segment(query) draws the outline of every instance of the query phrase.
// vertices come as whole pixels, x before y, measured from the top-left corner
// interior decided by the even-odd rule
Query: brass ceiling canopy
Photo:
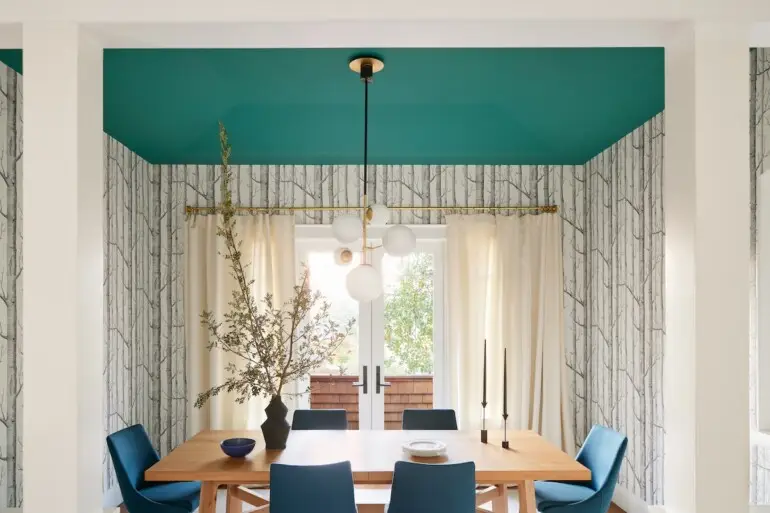
[[[349,68],[360,76],[361,80],[371,82],[373,75],[384,68],[384,62],[377,57],[364,55],[354,58],[349,61]]]

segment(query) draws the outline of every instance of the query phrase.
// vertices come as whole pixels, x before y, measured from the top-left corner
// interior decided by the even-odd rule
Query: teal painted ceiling
[[[376,49],[387,64],[370,88],[370,162],[384,164],[582,164],[664,108],[664,53],[662,48],[518,49]],[[222,120],[228,128],[233,146],[233,163],[277,163],[286,164],[361,163],[363,134],[363,86],[346,64],[361,49],[254,49],[144,50],[105,50],[104,71],[104,130],[152,163],[217,163],[218,157],[217,121]],[[19,70],[20,60],[12,61],[13,53],[0,56]]]
[[[0,49],[0,62],[2,62],[20,74],[22,71],[22,54],[21,50]]]

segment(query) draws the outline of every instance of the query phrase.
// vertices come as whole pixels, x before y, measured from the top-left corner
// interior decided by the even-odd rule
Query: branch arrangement
[[[267,293],[260,302],[254,295],[254,280],[248,277],[241,259],[241,243],[235,230],[235,214],[230,187],[232,177],[229,165],[231,149],[225,127],[220,123],[219,128],[221,155],[221,185],[222,203],[218,210],[223,219],[217,230],[217,236],[223,238],[225,249],[222,254],[230,268],[230,273],[237,285],[228,304],[230,309],[220,322],[210,310],[201,313],[201,321],[209,333],[209,350],[217,348],[238,357],[240,365],[230,363],[226,369],[230,375],[225,382],[197,395],[195,406],[200,408],[212,397],[223,391],[236,393],[236,402],[241,404],[256,396],[269,397],[280,396],[287,384],[306,375],[329,360],[352,331],[355,319],[341,325],[330,316],[330,305],[320,293],[310,291],[308,270],[304,267],[298,284],[294,285],[292,298],[282,304],[276,304],[273,294]]]

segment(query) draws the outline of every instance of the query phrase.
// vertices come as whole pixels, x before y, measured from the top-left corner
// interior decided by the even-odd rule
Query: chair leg
[[[385,513],[385,504],[358,504],[357,509],[358,513]]]

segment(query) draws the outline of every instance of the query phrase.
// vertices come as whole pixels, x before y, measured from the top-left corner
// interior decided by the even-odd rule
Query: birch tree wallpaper
[[[582,354],[584,368],[574,370],[574,376],[584,375],[589,395],[581,402],[586,411],[576,411],[578,427],[598,423],[614,427],[627,435],[630,441],[618,483],[651,504],[662,504],[664,437],[662,384],[665,334],[664,300],[665,292],[665,254],[662,191],[664,116],[662,112],[586,164],[590,203],[587,214],[586,245],[590,250],[588,277],[589,306],[586,319],[589,347],[575,347],[576,353]]]
[[[181,279],[182,269],[184,205],[173,203],[181,198],[171,174],[161,175],[159,166],[151,165],[114,139],[104,135],[105,180],[104,201],[105,208],[104,229],[105,233],[104,326],[105,349],[104,370],[105,435],[139,422],[146,427],[156,448],[164,455],[186,438],[186,382]],[[112,464],[105,448],[104,457],[104,488],[108,489],[116,485]]]
[[[770,49],[751,49],[750,56],[750,189],[751,232],[750,251],[751,260],[750,303],[750,424],[752,431],[757,429],[757,398],[758,380],[758,332],[757,259],[757,208],[759,200],[757,189],[758,178],[765,170],[770,153]],[[752,444],[750,455],[750,503],[755,504],[770,504],[770,447]]]
[[[21,316],[23,268],[22,249],[22,176],[23,152],[22,133],[23,123],[22,76],[0,62],[0,262],[4,262],[0,268],[0,374],[2,378],[0,382],[0,509],[7,507],[17,508],[23,506],[22,483],[23,429],[22,423],[23,383],[21,359],[23,354]]]
[[[104,391],[105,433],[110,433],[139,422],[150,421],[151,376],[152,368],[148,363],[150,340],[151,301],[153,287],[150,256],[151,210],[150,183],[150,165],[106,134],[104,140],[105,177],[103,202],[105,206],[103,225],[105,242],[104,265]],[[105,449],[104,454],[104,484],[107,489],[116,483],[111,461]]]

